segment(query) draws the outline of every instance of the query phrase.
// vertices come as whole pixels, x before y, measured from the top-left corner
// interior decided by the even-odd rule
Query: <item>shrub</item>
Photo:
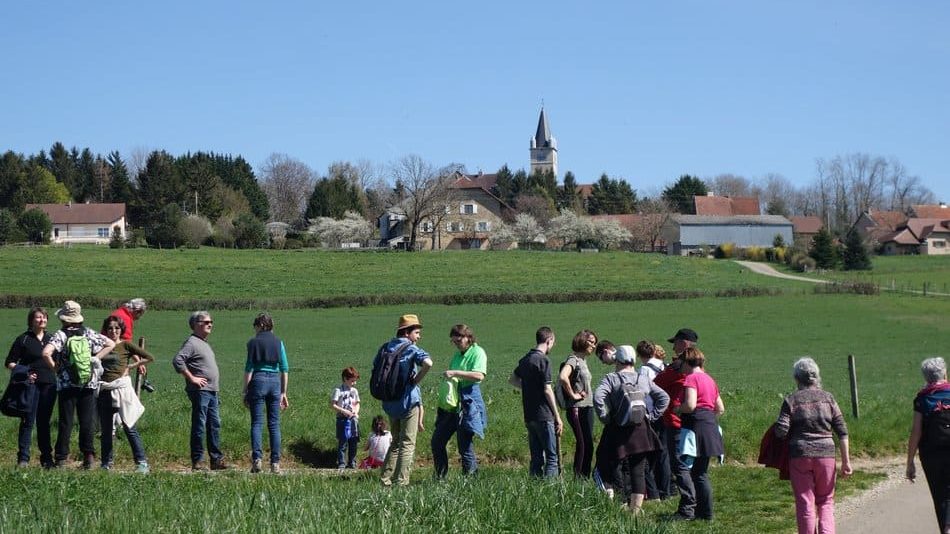
[[[793,260],[792,267],[796,270],[803,272],[808,272],[814,270],[816,266],[815,260],[809,256],[803,254],[798,256],[796,260]]]
[[[150,226],[146,234],[146,239],[150,245],[160,247],[177,247],[182,241],[179,232],[179,224],[182,219],[182,212],[180,207],[175,203],[168,203],[161,211],[158,216]]]
[[[745,249],[745,255],[748,260],[753,261],[760,262],[765,261],[766,257],[766,253],[764,248],[756,246],[752,246]]]
[[[268,244],[268,234],[264,224],[251,214],[246,213],[237,217],[234,221],[234,243],[237,248],[245,249],[256,248],[265,248]]]
[[[213,227],[212,240],[213,245],[218,247],[229,248],[234,247],[234,225],[232,219],[227,216],[221,216],[216,222]]]
[[[143,245],[146,243],[145,234],[144,230],[140,228],[136,228],[127,233],[125,244],[125,248],[135,248]]]
[[[112,228],[111,239],[110,237],[109,247],[113,249],[118,249],[125,248],[125,242],[122,236],[121,228],[117,225]]]
[[[184,245],[189,248],[198,248],[207,241],[212,234],[212,227],[210,221],[199,215],[186,215],[179,223],[178,231]]]
[[[734,257],[736,253],[736,247],[734,243],[723,243],[716,247],[714,254],[715,257],[721,259],[729,259]]]
[[[767,254],[769,261],[777,263],[784,263],[786,260],[786,253],[787,249],[784,247],[774,247],[767,250]]]
[[[783,234],[776,234],[773,240],[773,245],[772,243],[773,248],[784,248],[786,244],[782,235]]]
[[[52,231],[52,223],[46,213],[36,208],[22,212],[18,219],[18,225],[20,229],[25,235],[27,240],[32,243],[45,244],[49,244]]]
[[[26,238],[18,226],[16,218],[12,211],[5,209],[0,209],[0,245],[22,241]]]
[[[284,248],[290,250],[295,250],[303,248],[303,243],[300,239],[292,238],[287,238],[284,244]]]

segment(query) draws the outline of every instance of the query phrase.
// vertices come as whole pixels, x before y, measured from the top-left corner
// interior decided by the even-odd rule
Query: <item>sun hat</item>
[[[71,323],[76,324],[85,322],[81,312],[81,307],[76,301],[67,300],[61,308],[57,310],[56,314],[60,320],[66,323]]]
[[[414,326],[418,326],[421,328],[422,326],[416,314],[405,314],[400,317],[398,326],[397,331],[410,327]]]

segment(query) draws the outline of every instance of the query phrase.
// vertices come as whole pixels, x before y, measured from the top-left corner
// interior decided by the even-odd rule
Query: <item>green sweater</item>
[[[113,352],[101,359],[104,371],[101,381],[110,382],[122,377],[125,373],[131,360],[136,356],[147,362],[153,362],[154,358],[150,353],[128,341],[118,341]]]

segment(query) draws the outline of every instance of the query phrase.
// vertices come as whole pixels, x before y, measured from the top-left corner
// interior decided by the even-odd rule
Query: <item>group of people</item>
[[[530,457],[529,472],[536,477],[554,477],[561,473],[560,437],[563,430],[562,409],[575,439],[573,476],[592,479],[612,496],[617,494],[630,512],[639,512],[645,500],[680,496],[673,520],[713,519],[713,491],[708,475],[710,461],[725,454],[719,419],[726,409],[715,380],[705,371],[706,356],[698,347],[699,335],[684,327],[669,339],[675,357],[667,363],[663,347],[648,340],[618,347],[586,329],[573,336],[570,353],[551,380],[550,355],[557,339],[549,327],[540,327],[535,334],[535,344],[512,371],[508,382],[520,391]],[[28,466],[34,425],[43,467],[58,467],[67,461],[74,416],[78,415],[80,448],[84,468],[91,468],[96,459],[93,440],[96,415],[101,429],[101,467],[112,469],[114,428],[120,425],[128,439],[138,473],[150,470],[135,424],[144,411],[129,375],[134,369],[143,374],[154,356],[131,342],[134,323],[147,310],[143,299],[132,299],[104,319],[100,333],[85,326],[80,304],[69,300],[55,313],[63,328],[51,334],[47,331],[48,313],[39,306],[28,311],[28,330],[14,340],[5,364],[11,370],[23,365],[36,389],[33,410],[19,422],[17,466]],[[798,388],[784,399],[776,421],[763,440],[783,443],[800,533],[834,532],[835,435],[841,455],[840,475],[852,474],[847,425],[832,394],[822,389],[819,367],[808,356],[794,362],[792,375]],[[420,384],[434,364],[428,353],[419,346],[423,327],[416,314],[400,316],[394,337],[379,348],[374,365],[389,356],[406,384],[398,394],[381,402],[390,424],[377,415],[361,467],[380,467],[383,486],[408,485],[418,432],[424,429]],[[480,385],[487,375],[487,357],[470,326],[457,323],[448,334],[456,350],[442,378],[431,446],[435,478],[444,479],[448,470],[447,443],[455,435],[464,474],[474,475],[478,468],[473,438],[483,437],[489,420]],[[280,473],[280,412],[288,407],[288,361],[285,345],[273,332],[273,317],[263,312],[252,321],[255,334],[247,343],[243,398],[251,417],[251,472],[262,471],[265,414],[270,441],[270,471]],[[950,533],[950,393],[944,359],[930,357],[921,366],[927,385],[916,397],[907,460],[907,479],[916,480],[915,457],[919,453],[942,532]],[[192,408],[190,442],[193,470],[227,469],[220,446],[219,372],[209,338],[214,322],[208,311],[195,311],[188,317],[191,333],[173,359],[173,368],[183,376]],[[359,372],[349,366],[341,371],[342,384],[332,392],[330,407],[335,412],[339,469],[354,468],[359,437]],[[594,355],[613,368],[594,389],[587,360]],[[51,410],[59,403],[58,434],[54,450],[50,434]],[[604,424],[599,442],[594,446],[594,416]],[[210,463],[204,463],[206,445]]]

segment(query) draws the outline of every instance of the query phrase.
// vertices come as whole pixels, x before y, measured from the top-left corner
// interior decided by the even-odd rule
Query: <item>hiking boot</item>
[[[105,463],[101,465],[101,469],[104,470],[109,471],[113,470],[113,464],[111,463]]]
[[[192,471],[197,472],[204,472],[208,471],[208,468],[206,464],[202,461],[197,461],[192,463]]]
[[[90,453],[84,453],[84,459],[82,463],[82,468],[86,470],[92,469],[96,458],[94,453],[88,452]]]
[[[223,470],[227,470],[229,466],[225,462],[222,457],[221,459],[212,459],[210,463],[210,469],[213,471]]]
[[[54,468],[54,463],[51,461],[41,461],[41,467],[44,469],[48,470]]]
[[[17,462],[16,466],[19,470],[21,468],[25,468],[29,467],[29,461],[27,460],[21,460]]]
[[[252,459],[252,464],[250,472],[253,473],[260,473],[262,470],[262,460],[260,459],[254,459],[253,461]]]
[[[149,466],[147,462],[140,462],[136,464],[135,471],[136,473],[146,475],[144,474],[149,474],[150,470]]]
[[[279,463],[271,463],[270,466],[270,470],[272,474],[278,474],[278,475],[282,473]]]
[[[66,467],[68,464],[68,459],[56,459],[54,463],[52,464],[52,468],[59,469]]]

